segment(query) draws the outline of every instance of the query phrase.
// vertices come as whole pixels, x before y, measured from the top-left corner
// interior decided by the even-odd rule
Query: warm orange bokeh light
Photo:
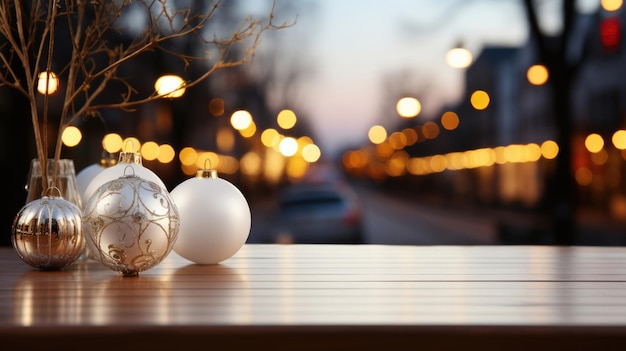
[[[490,98],[487,92],[486,92],[482,90],[477,90],[471,95],[470,99],[471,105],[477,110],[483,110],[487,108],[490,102]]]
[[[587,136],[585,140],[585,146],[589,152],[594,153],[596,153],[600,151],[604,146],[604,141],[602,137],[600,135],[596,133],[592,133]]]
[[[613,144],[617,149],[622,150],[626,149],[626,130],[618,130],[613,134],[612,138],[612,142]]]
[[[374,125],[376,126],[371,127],[368,132],[368,137],[371,142],[375,144],[379,144],[383,142],[386,138],[387,136],[387,132],[385,128],[384,127],[379,125]]]
[[[81,132],[77,127],[73,126],[67,126],[69,127],[65,128],[62,134],[62,140],[63,144],[69,147],[73,147],[79,144],[82,139],[82,134]]]
[[[102,145],[104,149],[105,150],[109,153],[115,153],[121,150],[123,145],[123,140],[122,138],[119,134],[115,133],[110,133],[106,135],[105,135],[102,140]]]
[[[445,130],[453,130],[457,128],[459,124],[459,119],[458,115],[454,112],[450,111],[446,111],[441,117],[441,124]]]
[[[220,98],[214,98],[212,99],[211,99],[208,106],[209,112],[212,115],[217,117],[223,115],[225,111],[224,102],[224,100]]]
[[[281,128],[286,130],[294,127],[296,123],[297,119],[296,115],[292,110],[286,109],[280,111],[277,116],[277,123]]]
[[[141,152],[142,158],[149,161],[154,160],[157,158],[159,151],[159,145],[155,142],[151,141],[147,141],[149,142],[144,143],[141,148]]]
[[[606,11],[611,12],[619,10],[622,6],[623,4],[623,0],[601,0],[600,3],[602,8]]]
[[[530,83],[537,86],[542,85],[546,83],[549,77],[548,71],[546,67],[542,65],[532,65],[527,71],[527,78]]]

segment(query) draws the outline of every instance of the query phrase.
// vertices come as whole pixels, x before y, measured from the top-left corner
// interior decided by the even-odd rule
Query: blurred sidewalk
[[[452,218],[471,218],[475,221],[479,221],[485,226],[492,226],[495,244],[511,244],[526,245],[538,244],[543,245],[552,243],[550,228],[550,217],[543,214],[504,208],[496,208],[484,206],[463,204],[455,204],[413,198],[409,200],[433,217],[438,217],[442,221],[446,221]],[[575,245],[604,246],[626,246],[626,220],[622,220],[611,217],[609,213],[604,213],[598,210],[578,209],[576,213],[576,240]],[[393,194],[386,192],[387,194],[408,200],[406,194]]]

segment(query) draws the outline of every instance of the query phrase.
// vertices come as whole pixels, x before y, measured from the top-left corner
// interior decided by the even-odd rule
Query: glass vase
[[[61,197],[71,202],[82,209],[82,202],[76,179],[76,174],[73,160],[69,159],[62,159],[58,160],[57,177],[54,176],[55,168],[55,159],[48,159],[47,164],[47,177],[48,183],[45,188],[42,181],[42,173],[39,160],[35,158],[31,162],[26,188],[27,192],[26,204],[42,197],[49,187],[56,187],[59,191]]]

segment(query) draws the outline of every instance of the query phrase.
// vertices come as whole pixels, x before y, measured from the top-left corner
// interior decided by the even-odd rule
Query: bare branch
[[[264,21],[250,17],[244,19],[233,33],[221,38],[214,34],[212,39],[207,39],[205,30],[221,8],[221,0],[216,0],[201,12],[192,7],[181,9],[171,8],[171,1],[161,0],[35,0],[31,1],[15,0],[0,0],[0,85],[14,88],[29,99],[39,159],[48,159],[45,136],[39,129],[40,123],[48,118],[48,98],[45,94],[43,107],[38,107],[36,85],[40,71],[54,71],[64,83],[63,102],[54,157],[59,159],[62,145],[61,139],[62,131],[79,117],[97,115],[104,109],[132,110],[143,104],[164,98],[155,91],[142,96],[130,80],[119,73],[122,67],[138,61],[142,55],[157,54],[176,59],[183,64],[185,70],[192,66],[205,68],[196,73],[190,73],[184,88],[191,88],[201,83],[217,70],[243,65],[252,61],[262,34],[267,31],[285,28],[293,24],[274,25],[273,20],[274,5]],[[143,32],[130,40],[122,40],[130,37],[122,26],[124,15],[142,16],[148,24]],[[179,40],[193,38],[203,47],[192,53],[175,48]],[[107,93],[113,82],[116,89],[123,89],[116,100]],[[70,43],[70,50],[59,52],[55,43]]]

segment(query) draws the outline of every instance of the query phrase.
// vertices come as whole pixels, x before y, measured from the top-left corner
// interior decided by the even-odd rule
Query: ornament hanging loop
[[[137,164],[142,165],[142,158],[140,153],[134,151],[134,144],[133,140],[128,140],[127,139],[126,144],[130,143],[131,147],[131,151],[130,152],[126,151],[127,147],[125,146],[122,151],[121,151],[119,156],[118,163],[122,163]]]
[[[129,138],[126,142],[126,144],[123,150],[125,152],[127,152],[127,146],[130,142],[130,152],[135,152],[134,141],[130,139]]]
[[[44,196],[49,196],[51,197],[55,195],[52,195],[52,193],[55,189],[58,195],[55,197],[62,197],[62,193],[60,189],[59,188],[55,186],[50,186],[52,187],[48,187],[42,194]]]
[[[197,179],[198,178],[218,178],[217,170],[211,168],[211,162],[209,158],[206,158],[204,164],[204,169],[198,170],[196,174]],[[207,169],[207,162],[209,163],[209,167]]]
[[[128,165],[124,167],[123,177],[134,177],[136,176],[135,171],[135,169],[130,165]],[[130,172],[126,172],[129,171],[130,169]]]

